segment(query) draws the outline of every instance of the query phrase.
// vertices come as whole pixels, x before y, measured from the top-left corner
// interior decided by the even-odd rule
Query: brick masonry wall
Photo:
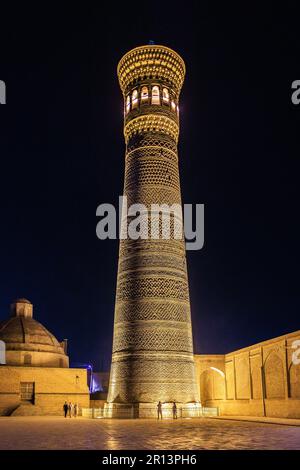
[[[300,418],[300,364],[294,364],[292,359],[294,342],[300,339],[300,330],[292,333],[253,345],[225,355],[195,355],[197,382],[203,406],[219,406],[220,413],[226,415],[261,416],[295,418]]]
[[[89,407],[89,392],[87,384],[87,373],[85,369],[50,368],[28,367],[20,367],[0,366],[0,415],[8,415],[21,404],[20,387],[20,382],[34,382],[35,386],[35,394],[34,405],[41,410],[41,414],[63,414],[63,405],[65,401],[76,403],[81,407]]]

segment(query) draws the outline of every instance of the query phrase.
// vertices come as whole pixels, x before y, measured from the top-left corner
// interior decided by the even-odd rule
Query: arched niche
[[[217,400],[222,399],[223,401],[226,397],[225,388],[225,374],[218,369],[214,368],[210,368],[203,371],[200,376],[200,396],[202,404],[205,406],[205,403],[210,400]]]
[[[282,360],[277,353],[272,352],[267,358],[265,362],[264,369],[265,386],[266,394],[266,398],[271,399],[278,399],[285,398],[284,368]]]

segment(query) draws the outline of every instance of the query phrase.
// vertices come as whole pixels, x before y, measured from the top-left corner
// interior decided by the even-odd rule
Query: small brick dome
[[[32,318],[33,305],[26,299],[17,299],[11,306],[11,317],[5,320],[0,322],[0,340],[5,341],[7,361],[7,365],[31,365],[61,367],[68,367],[68,357],[65,351],[66,347],[66,343],[61,343],[40,323]]]

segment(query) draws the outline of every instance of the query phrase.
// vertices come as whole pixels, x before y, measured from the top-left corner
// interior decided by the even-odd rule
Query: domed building
[[[61,342],[40,323],[33,318],[33,305],[29,300],[21,298],[11,304],[11,313],[10,317],[0,322],[0,415],[62,415],[64,401],[77,403],[79,410],[89,407],[89,392],[87,376],[87,370],[79,368],[69,368],[69,359],[67,353],[67,339]]]
[[[60,342],[40,323],[33,318],[33,306],[29,300],[21,298],[15,301],[11,306],[11,317],[1,322],[0,323],[0,340],[4,341],[6,349],[6,364],[14,366],[60,367],[69,367],[69,359],[67,355],[67,340]]]

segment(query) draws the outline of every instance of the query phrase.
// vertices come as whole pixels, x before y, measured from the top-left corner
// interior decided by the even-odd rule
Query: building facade
[[[148,45],[130,50],[118,64],[118,78],[124,98],[124,135],[126,144],[124,194],[127,198],[127,208],[122,210],[122,238],[120,244],[114,326],[113,351],[108,398],[108,408],[115,411],[119,404],[136,404],[141,417],[143,405],[164,402],[195,403],[199,400],[195,377],[188,281],[184,237],[182,233],[181,200],[177,146],[179,134],[179,96],[185,74],[185,64],[176,52],[164,46]],[[140,232],[138,239],[126,238],[133,219],[127,211],[132,204],[143,204],[140,214]],[[171,213],[169,229],[164,226],[163,219],[168,210],[161,205],[174,206],[178,209]],[[152,208],[150,224],[148,215]],[[153,209],[154,203],[160,207]]]
[[[202,405],[209,407],[218,407],[221,415],[260,416],[294,418],[300,418],[300,330],[223,355],[195,355],[197,383]]]
[[[45,367],[19,366],[8,366],[2,365],[0,368],[0,415],[12,416],[37,415],[63,415],[63,405],[65,401],[78,404],[80,413],[82,408],[87,408],[90,406],[89,395],[89,390],[87,384],[87,372],[85,369]]]
[[[79,408],[89,407],[89,391],[87,383],[87,371],[83,369],[69,369],[69,359],[67,355],[67,341],[58,342],[54,335],[47,330],[42,324],[33,319],[33,305],[26,299],[18,299],[11,306],[11,316],[0,323],[0,342],[2,349],[0,368],[0,415],[62,415],[63,411],[63,405],[65,401],[79,404]]]

